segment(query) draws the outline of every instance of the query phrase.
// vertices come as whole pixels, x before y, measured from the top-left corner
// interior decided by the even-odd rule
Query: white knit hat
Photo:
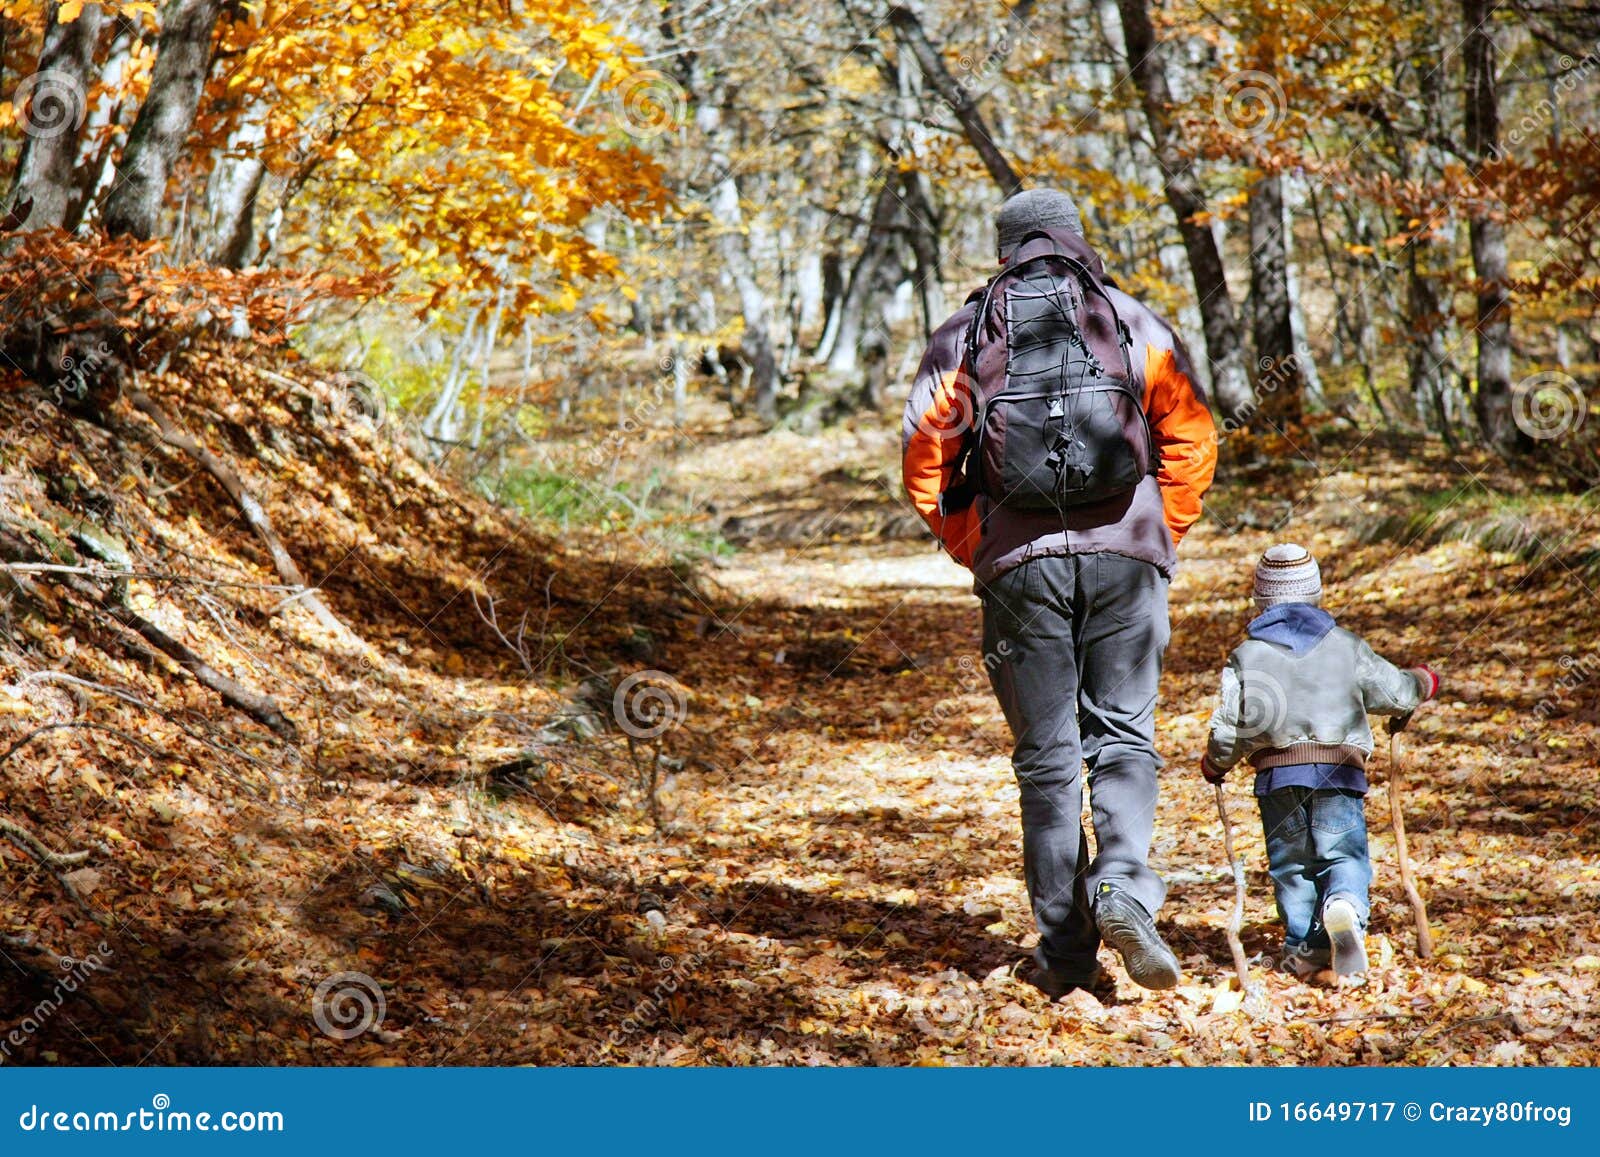
[[[1306,549],[1297,544],[1278,544],[1267,550],[1255,567],[1253,592],[1257,606],[1262,609],[1285,603],[1298,602],[1317,604],[1320,600],[1322,589],[1320,570],[1316,561]]]

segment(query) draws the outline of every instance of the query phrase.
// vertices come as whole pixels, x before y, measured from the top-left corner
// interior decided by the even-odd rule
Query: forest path
[[[481,1064],[1594,1063],[1600,1031],[1599,615],[1585,560],[1587,505],[1548,510],[1537,555],[1492,553],[1460,542],[1362,544],[1372,517],[1437,517],[1478,481],[1437,446],[1327,438],[1320,465],[1229,443],[1207,516],[1183,544],[1157,727],[1165,768],[1151,861],[1172,886],[1160,923],[1188,972],[1176,993],[1143,993],[1103,954],[1118,987],[1105,1005],[1082,993],[1054,1005],[1012,973],[1032,943],[1007,730],[981,671],[978,607],[965,572],[934,551],[899,499],[896,431],[874,418],[814,435],[712,429],[664,457],[665,434],[636,455],[690,511],[706,511],[740,547],[719,561],[684,568],[627,531],[574,533],[563,542],[398,460],[375,469],[368,449],[337,441],[314,479],[272,486],[275,516],[367,649],[347,653],[244,602],[217,625],[182,593],[148,593],[196,642],[291,703],[307,732],[298,763],[188,685],[132,663],[95,631],[72,635],[43,619],[26,670],[51,661],[181,710],[187,733],[124,700],[91,716],[173,754],[139,760],[57,730],[8,765],[9,806],[66,848],[110,840],[82,885],[105,917],[111,965],[86,999],[47,1019],[20,1056],[49,1063]],[[1377,869],[1370,982],[1350,991],[1312,988],[1266,972],[1278,933],[1255,812],[1242,779],[1229,785],[1250,891],[1244,938],[1272,999],[1259,1020],[1236,1008],[1223,929],[1231,893],[1213,797],[1195,770],[1219,668],[1247,622],[1250,562],[1274,537],[1301,540],[1321,558],[1331,610],[1391,659],[1437,665],[1446,689],[1408,731],[1407,827],[1439,943],[1434,960],[1416,961],[1388,832],[1387,754],[1375,758],[1368,812]],[[218,574],[251,573],[253,542],[225,495],[195,485],[182,506],[146,502],[133,512]],[[44,872],[12,874],[3,930],[84,959],[103,933]],[[486,627],[475,583],[495,592],[509,624],[527,612],[540,653],[530,673]],[[351,980],[384,998],[360,1032],[334,1032],[324,985]],[[612,692],[637,675],[667,709],[663,728],[627,735]],[[0,989],[0,1025],[24,1024],[53,985],[54,961]],[[86,709],[66,697],[6,699],[7,727],[39,726]],[[65,444],[110,478],[117,459],[67,426],[36,436],[36,461]],[[167,382],[167,401],[261,413],[183,381]],[[231,760],[192,749],[211,730],[252,746]],[[658,827],[636,789],[648,768],[662,771]],[[1492,511],[1525,544],[1527,506]]]
[[[848,527],[877,524],[842,505],[784,546],[755,542],[716,573],[728,596],[721,627],[694,648],[701,685],[717,691],[692,700],[685,725],[721,737],[726,759],[714,775],[684,774],[669,796],[674,827],[697,876],[715,881],[681,917],[735,952],[738,974],[720,982],[782,1017],[736,1030],[769,1059],[1013,1063],[1433,1062],[1568,1063],[1593,1054],[1600,944],[1600,817],[1596,813],[1594,697],[1570,673],[1593,674],[1594,600],[1558,562],[1537,573],[1457,543],[1421,550],[1360,546],[1347,540],[1348,488],[1325,474],[1294,499],[1292,519],[1275,536],[1300,539],[1323,555],[1331,610],[1394,660],[1439,665],[1447,687],[1401,741],[1408,764],[1407,827],[1439,943],[1434,960],[1418,962],[1389,832],[1387,748],[1375,757],[1368,811],[1375,864],[1372,976],[1366,986],[1334,992],[1267,975],[1278,934],[1259,823],[1243,776],[1229,783],[1234,829],[1250,882],[1244,939],[1271,994],[1271,1013],[1257,1021],[1236,1010],[1223,929],[1232,894],[1214,798],[1196,770],[1218,669],[1248,620],[1248,566],[1275,535],[1209,518],[1187,539],[1171,594],[1173,632],[1158,714],[1158,745],[1166,757],[1152,861],[1172,887],[1160,924],[1186,966],[1185,984],[1174,994],[1143,993],[1102,953],[1118,985],[1108,1006],[1080,994],[1054,1007],[1013,975],[1033,935],[1021,873],[1016,790],[1009,766],[1009,735],[982,673],[977,606],[967,574],[923,542],[851,536]]]

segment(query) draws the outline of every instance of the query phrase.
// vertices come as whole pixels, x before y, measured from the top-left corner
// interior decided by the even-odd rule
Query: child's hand
[[[1208,783],[1215,785],[1221,785],[1225,779],[1228,773],[1226,769],[1218,769],[1211,764],[1208,756],[1203,756],[1201,761],[1200,768],[1202,775]]]
[[[1421,701],[1426,702],[1436,697],[1440,683],[1437,673],[1426,664],[1410,669],[1409,673],[1417,680],[1421,694]],[[1415,709],[1402,715],[1389,717],[1386,721],[1386,730],[1391,737],[1407,729],[1415,712]]]

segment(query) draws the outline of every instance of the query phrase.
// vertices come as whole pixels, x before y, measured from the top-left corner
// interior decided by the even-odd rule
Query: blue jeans
[[[1285,950],[1321,964],[1330,956],[1330,941],[1322,921],[1323,905],[1336,895],[1350,900],[1364,928],[1369,912],[1368,891],[1372,877],[1362,794],[1349,791],[1288,786],[1258,798],[1279,915],[1285,926]]]

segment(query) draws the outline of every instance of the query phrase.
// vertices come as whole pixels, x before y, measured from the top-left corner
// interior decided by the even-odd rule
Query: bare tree
[[[1511,412],[1511,306],[1505,225],[1498,215],[1494,196],[1482,180],[1483,168],[1500,157],[1496,54],[1492,23],[1499,0],[1463,0],[1463,17],[1466,27],[1462,50],[1464,77],[1464,119],[1466,151],[1478,185],[1468,203],[1469,232],[1476,284],[1476,416],[1486,440],[1503,451],[1525,448],[1531,441],[1516,428]]]
[[[1165,198],[1176,217],[1188,257],[1199,306],[1216,400],[1226,414],[1244,414],[1251,404],[1251,390],[1244,371],[1239,327],[1219,246],[1207,220],[1207,202],[1171,111],[1173,103],[1162,48],[1156,37],[1147,0],[1118,0],[1129,71],[1136,85],[1163,178]]]

